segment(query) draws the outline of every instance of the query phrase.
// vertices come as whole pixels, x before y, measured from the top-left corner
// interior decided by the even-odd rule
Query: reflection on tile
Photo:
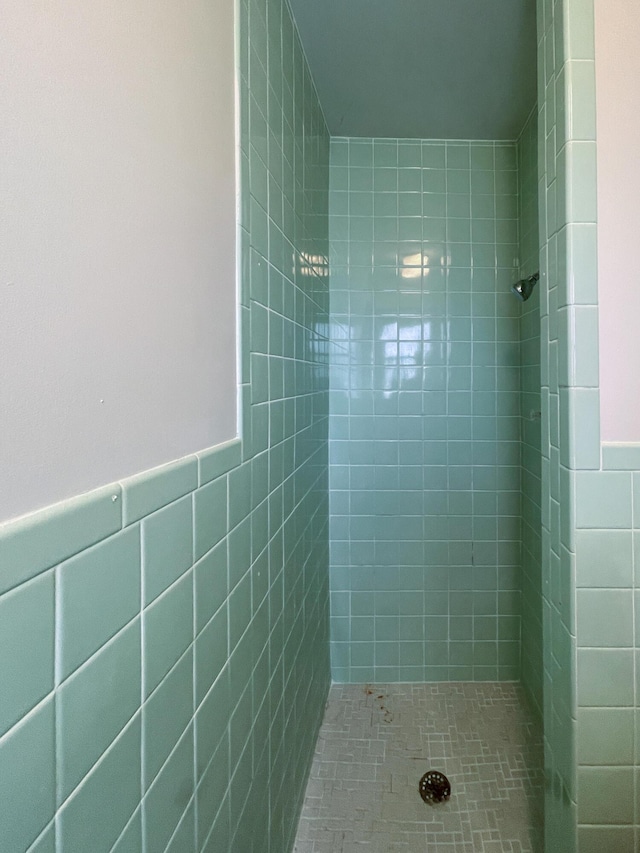
[[[527,191],[527,250],[531,256],[537,236],[535,123],[531,121],[524,178],[516,171],[516,144],[346,139],[332,140],[333,169],[344,169],[344,204],[340,211],[330,210],[330,245],[345,256],[339,270],[334,265],[330,282],[333,332],[330,455],[332,568],[341,572],[344,609],[333,621],[333,676],[338,681],[384,680],[517,679],[521,675],[519,654],[521,590],[503,584],[520,563],[520,349],[516,342],[519,307],[508,290],[517,253],[518,180]],[[455,615],[469,617],[471,632],[450,646],[447,631],[436,647],[426,622],[413,621],[405,633],[403,619],[415,616],[406,597],[425,613],[428,589],[437,574],[451,595],[466,591]],[[371,617],[402,616],[394,634],[379,620],[373,635],[349,635],[349,621],[361,615],[368,595],[372,596]],[[365,171],[374,178],[366,193],[374,201],[364,213],[361,190],[353,189],[352,173],[360,186],[365,179],[361,162],[365,150],[374,156]],[[488,606],[493,617],[508,619],[487,645],[479,621]],[[532,369],[527,375],[530,408],[540,409],[534,400],[536,376]],[[530,351],[536,346],[532,311],[525,330]],[[420,576],[404,587],[407,570],[420,568]],[[479,567],[493,566],[493,574],[483,574]],[[535,432],[531,428],[528,442],[535,446]]]

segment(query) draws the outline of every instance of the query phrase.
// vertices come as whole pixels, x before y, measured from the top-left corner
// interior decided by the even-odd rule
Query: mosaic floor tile
[[[538,853],[542,848],[542,733],[526,707],[523,692],[516,684],[484,683],[447,683],[439,684],[333,685],[317,745],[293,853]],[[451,798],[446,802],[433,805],[423,803],[418,791],[419,780],[430,768],[444,773],[451,782]]]

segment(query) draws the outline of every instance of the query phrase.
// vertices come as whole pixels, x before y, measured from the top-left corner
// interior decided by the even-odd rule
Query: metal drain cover
[[[451,792],[450,782],[445,775],[437,771],[431,770],[424,774],[419,783],[419,791],[422,798],[425,803],[436,803],[443,802],[449,799]]]

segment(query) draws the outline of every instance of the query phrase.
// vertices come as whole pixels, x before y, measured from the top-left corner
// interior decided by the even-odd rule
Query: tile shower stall
[[[550,853],[633,853],[640,843],[637,612],[640,473],[615,448],[601,455],[598,405],[593,0],[546,0],[538,3],[538,103],[518,138],[504,141],[330,138],[295,23],[285,0],[239,0],[241,259],[239,310],[242,413],[240,438],[0,526],[0,851],[14,853],[282,853],[291,852],[330,683],[337,701],[354,702],[348,725],[358,732],[358,713],[376,726],[377,698],[390,696],[406,717],[406,692],[415,691],[417,712],[458,723],[458,733],[442,732],[457,749],[497,697],[518,716],[529,705],[518,731],[544,730],[544,833],[538,800],[531,844]],[[540,285],[523,305],[509,291],[515,280],[541,270]],[[485,850],[502,850],[500,832],[489,826]],[[511,744],[515,762],[530,754],[515,736]],[[387,685],[377,694],[363,707],[365,685]],[[409,721],[402,750],[417,737]],[[442,850],[470,849],[445,838]],[[450,804],[466,809],[458,790]],[[504,773],[497,789],[512,787]],[[430,744],[442,737],[431,725]]]
[[[511,143],[334,138],[331,144],[330,238],[331,362],[330,448],[331,628],[333,676],[339,681],[486,681],[519,679],[522,594],[520,563],[521,492],[520,305],[509,289],[519,277],[517,144]]]

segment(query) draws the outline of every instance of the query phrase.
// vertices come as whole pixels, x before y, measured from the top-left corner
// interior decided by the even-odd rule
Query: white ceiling
[[[329,127],[332,135],[419,138],[516,139],[536,99],[536,37],[535,0],[290,0]]]

